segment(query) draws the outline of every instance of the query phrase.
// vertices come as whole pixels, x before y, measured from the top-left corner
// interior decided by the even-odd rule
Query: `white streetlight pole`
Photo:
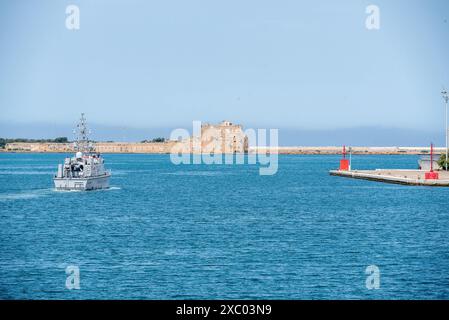
[[[349,152],[350,156],[349,163],[349,170],[352,170],[352,147],[349,147]]]
[[[448,170],[448,105],[449,97],[448,93],[444,88],[442,92],[441,91],[444,101],[445,101],[446,113],[445,123],[446,127],[445,137],[446,139],[446,152],[445,157],[446,155],[445,168],[447,172]]]

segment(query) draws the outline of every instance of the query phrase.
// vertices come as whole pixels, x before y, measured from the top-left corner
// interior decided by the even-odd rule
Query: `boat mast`
[[[90,130],[88,129],[87,122],[84,116],[84,113],[81,113],[81,117],[78,124],[77,123],[77,127],[74,131],[76,138],[74,148],[75,146],[75,151],[80,152],[87,154],[92,153],[94,150],[93,146],[90,140],[89,139]]]

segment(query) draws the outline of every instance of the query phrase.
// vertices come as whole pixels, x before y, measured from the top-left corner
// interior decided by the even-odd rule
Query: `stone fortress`
[[[203,124],[201,128],[201,137],[200,141],[201,145],[201,149],[203,153],[243,153],[248,152],[248,138],[245,134],[241,125],[237,125],[228,121],[224,121],[218,125]]]
[[[178,142],[174,142],[175,146],[170,148],[172,151],[180,153],[195,153],[218,154],[244,153],[248,152],[248,139],[243,130],[242,126],[234,124],[228,121],[222,121],[221,123],[215,125],[206,123],[201,125],[201,132],[199,136],[192,136],[187,139]]]
[[[202,124],[201,129],[201,136],[197,137],[193,136],[188,139],[180,141],[169,140],[162,142],[143,142],[139,143],[133,142],[98,142],[94,143],[96,151],[103,153],[146,153],[167,154],[174,150],[186,153],[244,153],[248,152],[248,139],[244,133],[242,126],[234,124],[228,121],[224,121],[216,125],[208,124]],[[15,143],[8,143],[5,147],[5,151],[10,152],[37,152],[45,153],[52,152],[59,153],[74,152],[73,143],[30,143],[19,142]]]

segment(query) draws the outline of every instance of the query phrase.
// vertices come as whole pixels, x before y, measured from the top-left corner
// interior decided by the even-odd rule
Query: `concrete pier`
[[[351,178],[368,180],[389,183],[406,185],[425,186],[445,187],[449,187],[449,172],[443,171],[438,171],[439,175],[439,180],[425,180],[425,173],[428,171],[420,170],[375,169],[377,170],[353,170],[349,171],[331,170],[330,173],[331,175]]]

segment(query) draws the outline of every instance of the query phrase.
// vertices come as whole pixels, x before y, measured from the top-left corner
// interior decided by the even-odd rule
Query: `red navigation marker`
[[[343,148],[343,159],[340,160],[340,165],[339,170],[342,171],[348,171],[349,169],[349,160],[345,158],[346,156],[346,149],[344,145]]]
[[[438,172],[434,172],[433,169],[433,143],[431,143],[430,158],[430,171],[425,173],[425,179],[428,180],[438,180],[439,178],[439,176]]]

